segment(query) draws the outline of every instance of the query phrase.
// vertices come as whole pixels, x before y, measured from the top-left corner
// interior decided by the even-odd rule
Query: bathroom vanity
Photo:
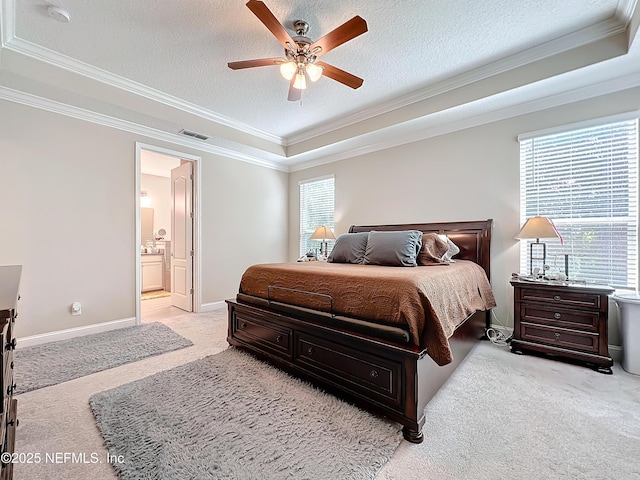
[[[164,253],[141,253],[141,274],[142,286],[141,291],[143,292],[155,290],[160,290],[164,289],[164,274],[165,270],[164,259]]]

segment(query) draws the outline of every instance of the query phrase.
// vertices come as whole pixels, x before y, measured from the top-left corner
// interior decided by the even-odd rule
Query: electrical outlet
[[[71,314],[75,316],[76,315],[81,315],[82,313],[82,306],[80,302],[74,302],[71,306]]]

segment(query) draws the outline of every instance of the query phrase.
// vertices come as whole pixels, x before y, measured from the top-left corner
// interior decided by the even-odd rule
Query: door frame
[[[201,194],[200,182],[201,174],[201,157],[152,145],[135,142],[135,183],[134,187],[135,229],[134,247],[135,257],[135,324],[141,324],[141,216],[140,212],[141,202],[141,151],[145,150],[193,162],[193,210],[194,218],[193,247],[194,251],[193,262],[193,313],[201,312],[201,257],[200,253],[201,237],[200,216]]]

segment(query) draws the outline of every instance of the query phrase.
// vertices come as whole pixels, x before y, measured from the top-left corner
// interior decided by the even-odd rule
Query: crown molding
[[[615,17],[622,23],[627,27],[631,21],[632,17],[637,5],[637,0],[619,0],[616,10]]]
[[[338,121],[325,124],[319,127],[306,130],[301,133],[292,135],[286,138],[286,147],[337,131],[384,114],[401,109],[445,93],[509,71],[519,67],[557,55],[568,51],[624,32],[627,28],[633,9],[624,11],[627,16],[624,22],[614,17],[520,52],[513,54],[439,82],[429,85],[423,89],[418,90],[377,105],[371,108],[343,117]],[[628,0],[634,4],[636,0]]]
[[[15,1],[0,0],[0,48],[5,47],[8,42],[14,37],[15,23]]]
[[[285,141],[280,137],[249,126],[199,106],[114,74],[74,59],[17,37],[13,37],[5,47],[15,52],[45,63],[62,68],[73,73],[95,80],[102,83],[182,111],[215,123],[228,127],[245,134],[250,135],[283,146]]]
[[[387,133],[387,138],[377,142],[370,142],[363,146],[356,146],[344,149],[339,152],[314,159],[289,164],[289,171],[294,172],[359,156],[443,135],[457,131],[564,105],[631,88],[640,87],[640,71],[625,76],[612,79],[553,95],[543,97],[523,103],[508,106],[488,112],[456,119],[433,126],[421,127],[420,123],[424,123],[424,118],[410,121],[376,132],[381,136]],[[395,133],[396,129],[403,133]]]
[[[63,115],[85,121],[132,133],[205,152],[288,173],[288,167],[253,156],[242,153],[229,149],[208,144],[179,135],[170,133],[83,109],[8,88],[0,86],[0,99],[9,101]]]
[[[46,63],[98,81],[107,85],[112,86],[170,107],[175,108],[210,121],[279,145],[284,147],[284,138],[268,133],[178,98],[90,65],[15,36],[15,0],[0,0],[0,27],[2,47]]]

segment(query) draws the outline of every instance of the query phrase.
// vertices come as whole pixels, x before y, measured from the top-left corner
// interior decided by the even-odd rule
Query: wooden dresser
[[[609,286],[599,285],[565,284],[541,281],[534,282],[512,279],[510,283],[514,288],[514,329],[511,350],[515,353],[522,353],[528,350],[568,358],[586,363],[596,368],[599,372],[611,374],[613,362],[608,352],[608,296],[615,290]]]
[[[0,474],[0,479],[11,479],[13,475],[13,464],[5,461],[8,453],[13,454],[15,443],[15,432],[17,425],[17,401],[13,396],[16,387],[13,374],[13,352],[16,346],[16,340],[14,336],[14,326],[17,315],[17,302],[19,298],[18,292],[22,267],[17,265],[11,266],[0,266],[0,324],[1,334],[0,343],[2,350],[0,357],[0,384],[2,388],[0,392],[0,439],[2,443],[2,448],[0,453],[2,467]]]

